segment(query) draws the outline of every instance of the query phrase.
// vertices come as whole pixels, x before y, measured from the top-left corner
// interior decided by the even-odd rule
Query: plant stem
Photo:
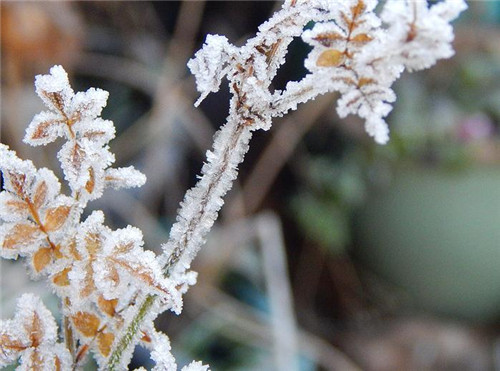
[[[140,306],[137,314],[130,323],[124,335],[122,336],[113,352],[109,358],[108,363],[106,370],[111,371],[116,370],[121,360],[122,355],[132,342],[150,308],[153,306],[157,297],[156,295],[148,295],[144,301]]]

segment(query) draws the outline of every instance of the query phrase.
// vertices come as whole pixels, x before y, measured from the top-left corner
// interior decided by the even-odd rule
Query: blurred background
[[[398,98],[390,118],[391,140],[385,147],[374,144],[356,118],[338,119],[335,110],[335,94],[321,97],[275,123],[270,132],[256,132],[239,177],[207,242],[195,263],[200,282],[187,293],[183,315],[162,314],[157,325],[171,336],[174,352],[181,366],[194,358],[210,364],[216,370],[500,370],[500,1],[479,1],[469,3],[469,9],[456,24],[455,57],[423,72],[404,76],[395,86]],[[216,129],[224,122],[228,109],[228,87],[208,97],[197,110],[192,106],[198,95],[185,63],[201,45],[207,33],[224,34],[233,44],[242,45],[281,4],[273,1],[153,1],[17,2],[1,1],[1,140],[37,165],[59,170],[55,155],[59,147],[30,148],[21,142],[27,123],[44,107],[34,92],[33,78],[59,63],[68,71],[75,91],[97,86],[111,93],[102,117],[115,121],[118,137],[110,143],[119,167],[131,164],[148,175],[148,183],[138,191],[107,191],[102,199],[92,202],[90,208],[104,210],[109,225],[116,229],[131,224],[143,229],[147,248],[158,252],[168,233],[185,190],[194,184]],[[44,302],[57,314],[59,304],[42,282],[30,282],[21,262],[1,261],[1,318],[10,317],[20,291],[44,292]],[[307,73],[301,63],[310,49],[297,39],[274,83],[277,89]],[[147,352],[137,349],[132,367],[150,366]]]

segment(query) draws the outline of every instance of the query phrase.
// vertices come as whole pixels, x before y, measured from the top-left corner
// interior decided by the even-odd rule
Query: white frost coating
[[[199,361],[194,361],[188,365],[183,367],[181,371],[209,371],[209,367],[208,365],[204,365]]]
[[[385,46],[386,56],[392,63],[401,63],[410,71],[415,71],[431,67],[437,60],[451,57],[454,53],[451,44],[454,38],[452,26],[448,23],[455,19],[467,6],[464,0],[446,0],[430,7],[424,1],[388,0],[381,15],[384,22],[388,24],[387,37]]]
[[[150,333],[151,341],[151,359],[155,361],[155,365],[151,371],[173,371],[177,370],[177,365],[175,359],[171,353],[171,349],[170,342],[168,336],[160,332],[152,330]]]
[[[6,366],[13,362],[20,357],[20,365],[16,370],[39,370],[48,371],[53,370],[57,358],[60,365],[63,371],[70,370],[71,366],[71,357],[67,349],[61,344],[56,343],[57,339],[57,325],[50,311],[45,307],[40,298],[32,294],[23,294],[17,301],[15,318],[12,320],[0,321],[0,338],[3,340],[0,343],[0,366]],[[35,365],[36,360],[40,360]]]
[[[197,106],[204,100],[209,93],[218,91],[222,80],[229,70],[228,62],[237,49],[229,43],[226,37],[217,35],[208,35],[205,41],[204,47],[196,53],[194,58],[188,62],[188,66],[192,73],[196,77],[197,89],[201,95],[194,105]]]
[[[49,108],[57,112],[59,109],[50,95],[54,93],[60,94],[62,101],[61,103],[65,106],[69,105],[74,94],[74,90],[70,87],[67,73],[60,64],[51,68],[48,75],[38,75],[35,79],[35,84],[36,92],[39,96]]]
[[[143,185],[146,181],[146,176],[142,173],[134,168],[133,165],[125,168],[110,168],[106,169],[105,174],[105,179],[106,185],[114,189],[125,188],[139,187]]]
[[[137,171],[130,169],[123,173],[123,177],[119,181],[109,182],[105,181],[105,173],[115,160],[115,156],[109,151],[108,142],[115,137],[115,129],[112,122],[99,117],[107,102],[108,92],[100,89],[91,88],[84,92],[73,93],[66,73],[61,66],[54,66],[48,75],[40,75],[35,79],[36,91],[50,110],[36,115],[26,131],[24,141],[34,146],[47,144],[54,141],[59,137],[64,137],[67,141],[62,147],[58,154],[65,177],[72,191],[72,196],[78,199],[81,207],[85,206],[88,201],[98,198],[102,195],[104,189],[108,184],[117,187],[136,186],[144,184],[145,178]]]
[[[250,128],[239,125],[233,118],[215,135],[213,151],[207,151],[207,161],[202,169],[202,176],[197,185],[188,191],[178,213],[177,220],[171,229],[169,242],[163,246],[164,252],[164,257],[169,257],[172,253],[181,255],[174,259],[181,258],[177,266],[179,274],[189,268],[192,260],[205,240],[207,234],[214,222],[223,203],[223,197],[231,187],[237,173],[237,168],[247,150],[251,134]]]

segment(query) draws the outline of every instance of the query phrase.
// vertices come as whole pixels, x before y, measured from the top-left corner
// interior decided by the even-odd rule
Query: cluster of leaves
[[[25,142],[34,145],[44,145],[62,137],[67,140],[57,155],[72,195],[61,194],[61,185],[54,173],[47,168],[37,169],[30,160],[22,160],[4,144],[0,145],[0,169],[3,175],[4,189],[0,194],[0,217],[3,221],[0,230],[0,256],[9,259],[23,258],[35,278],[46,277],[63,304],[63,313],[69,322],[64,345],[56,342],[57,332],[54,319],[38,298],[32,295],[25,295],[18,301],[18,311],[14,321],[0,321],[0,365],[5,365],[21,357],[21,369],[68,369],[70,365],[81,363],[91,348],[102,366],[113,349],[116,335],[120,333],[137,298],[146,293],[161,297],[164,304],[179,313],[181,306],[180,288],[166,278],[154,253],[143,249],[143,236],[140,230],[131,226],[114,231],[104,225],[104,214],[96,210],[82,222],[81,215],[88,201],[100,197],[104,189],[110,186],[114,188],[140,186],[145,182],[145,176],[133,168],[110,168],[115,159],[107,144],[114,136],[114,124],[99,117],[108,95],[104,90],[90,88],[87,92],[73,93],[66,73],[61,66],[54,66],[48,75],[38,76],[35,83],[37,93],[50,110],[36,115],[26,132]],[[149,334],[144,333],[143,340],[150,343],[155,334],[152,328]],[[19,327],[26,331],[13,331]]]

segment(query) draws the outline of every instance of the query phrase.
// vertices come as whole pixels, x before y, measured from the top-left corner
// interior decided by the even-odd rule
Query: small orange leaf
[[[46,214],[44,227],[48,231],[54,231],[61,228],[67,219],[72,207],[63,205],[64,206],[59,206],[54,208],[48,209]]]
[[[112,333],[104,333],[104,332],[98,334],[97,339],[98,346],[100,353],[106,357],[109,355],[111,348],[112,345],[115,337]]]
[[[34,206],[38,209],[39,208],[45,203],[47,195],[48,188],[46,182],[42,181],[37,186],[34,193],[33,198],[33,202]]]
[[[28,245],[36,240],[40,233],[39,229],[36,225],[30,224],[16,224],[10,231],[5,238],[3,242],[3,248],[8,249],[13,249],[27,245]]]
[[[101,310],[108,315],[112,317],[115,315],[115,309],[117,305],[118,301],[118,299],[106,300],[102,295],[98,297],[98,305]]]
[[[89,180],[86,182],[85,187],[85,188],[90,195],[93,191],[95,186],[95,175],[94,171],[92,167],[91,166],[88,170],[89,176]]]
[[[72,318],[75,328],[86,337],[92,337],[96,335],[98,331],[100,323],[100,319],[95,315],[91,313],[85,312],[77,312]]]
[[[0,335],[0,352],[5,352],[5,350],[19,352],[27,348],[21,341],[16,339],[12,339],[9,335],[5,334],[1,334],[3,335]]]
[[[369,35],[365,33],[362,33],[357,35],[351,39],[352,42],[359,43],[363,44],[368,42],[372,40],[373,38]]]
[[[68,276],[68,274],[71,270],[71,268],[69,267],[67,267],[60,272],[54,275],[52,279],[53,283],[58,286],[67,286],[70,284]]]
[[[335,49],[331,49],[324,51],[319,57],[315,63],[319,67],[336,67],[340,65],[344,62],[345,56],[341,51]]]
[[[356,5],[352,6],[351,9],[353,17],[353,19],[355,19],[365,11],[366,7],[366,6],[362,0],[359,0]]]
[[[32,260],[34,268],[37,273],[44,269],[47,265],[51,263],[53,255],[52,253],[52,249],[50,248],[41,248],[34,254]]]

